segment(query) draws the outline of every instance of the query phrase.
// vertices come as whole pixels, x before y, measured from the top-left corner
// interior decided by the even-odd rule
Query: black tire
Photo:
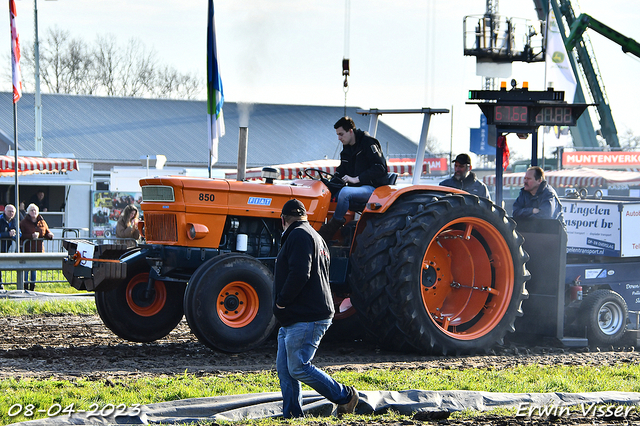
[[[391,341],[391,337],[384,334],[388,332],[393,334],[396,330],[379,329],[377,324],[386,320],[391,314],[389,310],[389,301],[384,290],[389,283],[387,268],[391,265],[390,248],[397,244],[398,231],[404,229],[416,213],[423,210],[425,205],[437,200],[437,193],[432,194],[424,193],[411,193],[399,199],[382,215],[371,215],[367,217],[365,227],[356,239],[356,246],[350,258],[351,270],[348,280],[351,288],[351,301],[361,317],[361,322],[368,332],[382,342]],[[408,348],[392,346],[392,349],[403,350]]]
[[[626,303],[622,297],[617,293],[611,290],[602,289],[589,294],[584,299],[580,308],[580,324],[587,327],[587,336],[590,345],[597,346],[604,346],[615,345],[622,339],[626,329],[628,314],[628,308]]]
[[[217,257],[203,264],[191,277],[184,298],[184,309],[187,321],[192,331],[201,342],[210,348],[232,353],[247,351],[260,345],[269,337],[276,327],[276,320],[273,314],[273,275],[267,267],[257,260],[249,256],[240,254],[231,254]]]
[[[153,293],[148,298],[145,292],[147,285],[149,268],[142,265],[132,266],[127,279],[109,290],[95,292],[95,300],[98,313],[106,326],[117,335],[126,340],[137,342],[151,342],[162,338],[169,334],[183,318],[183,300],[186,284],[180,283],[155,281]]]
[[[389,210],[391,221],[384,214],[367,224],[368,232],[363,232],[359,237],[353,258],[360,259],[353,265],[359,269],[353,276],[352,287],[354,305],[367,319],[367,323],[384,345],[392,349],[407,350],[433,354],[470,353],[486,351],[496,344],[502,344],[506,333],[515,331],[514,324],[516,317],[522,316],[521,303],[528,295],[524,286],[529,274],[525,267],[528,256],[522,249],[523,238],[515,231],[516,224],[503,210],[487,200],[473,195],[451,194],[433,198],[420,206],[401,223],[395,218],[396,210]],[[395,204],[404,204],[406,200],[398,200]],[[404,207],[393,205],[400,211]],[[389,253],[386,257],[378,253]]]

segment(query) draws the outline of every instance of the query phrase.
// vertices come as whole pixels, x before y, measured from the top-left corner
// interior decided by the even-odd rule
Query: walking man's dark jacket
[[[385,159],[378,141],[367,133],[359,129],[354,129],[356,143],[352,145],[345,145],[341,153],[341,162],[334,175],[337,179],[346,175],[359,178],[360,182],[357,186],[370,185],[376,188],[388,184],[388,171]]]
[[[282,245],[276,261],[274,282],[275,294],[274,314],[282,326],[287,326],[300,322],[312,322],[332,318],[334,314],[334,309],[328,277],[330,261],[329,252],[325,242],[307,221],[298,221],[291,224],[283,234],[281,243]],[[275,304],[285,308],[280,309]]]

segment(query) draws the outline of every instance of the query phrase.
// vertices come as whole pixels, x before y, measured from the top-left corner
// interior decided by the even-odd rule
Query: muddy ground
[[[97,380],[105,380],[179,374],[186,372],[203,376],[224,374],[231,372],[252,372],[275,369],[276,346],[274,341],[269,341],[257,349],[243,354],[227,354],[214,351],[199,343],[184,321],[164,339],[150,344],[131,343],[118,338],[106,328],[98,316],[43,316],[0,318],[0,380],[9,377],[75,379],[82,377]],[[512,342],[488,355],[476,356],[427,356],[386,351],[367,341],[348,341],[324,340],[316,357],[316,364],[329,372],[345,369],[359,371],[384,368],[408,371],[418,369],[457,369],[478,368],[499,370],[520,365],[615,365],[640,362],[640,353],[632,346],[603,349],[596,348],[572,350],[552,345],[532,346]],[[447,420],[439,424],[539,424],[549,422],[555,424],[622,424],[626,422],[640,422],[640,416],[634,413],[626,420],[583,418],[521,419],[484,416],[469,423]],[[414,424],[421,424],[424,420],[416,419]]]

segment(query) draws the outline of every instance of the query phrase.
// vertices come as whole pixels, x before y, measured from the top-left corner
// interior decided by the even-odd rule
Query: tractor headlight
[[[200,239],[205,237],[209,231],[205,225],[188,223],[187,226],[187,235],[190,240]]]

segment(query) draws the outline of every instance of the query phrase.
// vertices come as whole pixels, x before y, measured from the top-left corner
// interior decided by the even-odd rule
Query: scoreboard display
[[[540,106],[512,105],[495,105],[493,108],[493,124],[500,125],[499,124],[533,126],[575,126],[577,119],[580,114],[576,114],[572,105]]]

